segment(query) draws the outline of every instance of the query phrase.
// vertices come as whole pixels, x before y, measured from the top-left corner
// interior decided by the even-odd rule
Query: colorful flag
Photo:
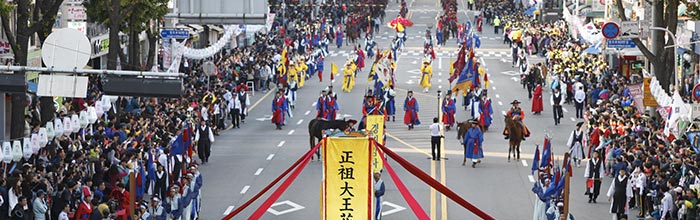
[[[541,162],[540,167],[545,167],[551,164],[551,144],[548,138],[545,137],[543,150],[542,153]]]
[[[336,74],[338,73],[338,69],[337,65],[333,62],[331,64],[331,74],[335,75]]]
[[[454,94],[455,93],[460,90],[465,91],[471,88],[474,73],[473,66],[474,68],[473,62],[473,58],[469,58],[466,65],[461,72],[456,83],[452,89]]]
[[[538,170],[538,166],[540,158],[539,151],[539,145],[536,145],[536,149],[535,151],[533,160],[531,170],[531,174],[534,174],[534,171]]]

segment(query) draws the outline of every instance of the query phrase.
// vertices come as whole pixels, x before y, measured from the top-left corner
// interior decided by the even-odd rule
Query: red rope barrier
[[[427,214],[408,190],[407,188],[399,178],[398,176],[392,168],[387,161],[385,157],[381,152],[379,154],[383,162],[384,166],[390,175],[392,179],[396,185],[399,191],[410,207],[419,220],[431,220]],[[379,149],[378,145],[374,146],[378,151]]]
[[[278,177],[270,183],[253,197],[245,203],[237,208],[232,212],[222,218],[222,220],[229,220],[241,212],[256,200],[264,194],[271,188],[275,185],[284,177],[302,162],[309,154],[314,152],[314,149],[317,149],[323,141],[321,141],[312,149],[303,156],[301,157]]]
[[[298,176],[308,163],[316,150],[319,148],[321,143],[319,143],[304,156],[302,161],[295,169],[290,175],[270,197],[266,199],[260,207],[247,219],[250,220],[259,220],[262,216],[285,191]]]
[[[481,218],[487,220],[495,220],[495,219],[462,198],[454,192],[431,177],[429,175],[413,165],[385,146],[380,144],[373,140],[374,143],[378,146],[389,156],[411,173],[412,173],[421,180],[452,200]]]

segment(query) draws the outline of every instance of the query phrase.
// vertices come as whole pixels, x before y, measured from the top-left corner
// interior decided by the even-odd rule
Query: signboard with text
[[[326,220],[347,219],[373,219],[373,189],[372,166],[370,166],[372,159],[372,146],[368,138],[342,138],[344,137],[335,138],[331,137],[326,139],[326,143],[323,148],[324,174],[324,181],[322,187],[322,219]]]
[[[616,48],[620,49],[627,48],[632,48],[636,47],[636,44],[631,40],[607,40],[607,47],[610,48]]]
[[[373,138],[379,143],[384,144],[385,131],[384,127],[385,117],[382,115],[367,115],[367,128],[371,133]],[[377,150],[373,148],[372,150],[373,154],[373,172],[379,172],[383,167],[383,162]]]
[[[654,107],[658,106],[658,104],[653,96],[651,92],[650,86],[651,78],[644,78],[643,84],[644,94],[644,106],[649,107]]]
[[[633,102],[639,113],[643,113],[644,111],[644,97],[643,84],[634,84],[632,85],[627,85],[628,90],[629,88],[629,93],[632,97],[633,98]]]

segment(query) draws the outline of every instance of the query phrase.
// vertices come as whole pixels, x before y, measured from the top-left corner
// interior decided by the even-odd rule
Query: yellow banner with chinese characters
[[[385,117],[382,115],[367,115],[367,124],[366,128],[368,129],[372,136],[379,143],[384,144],[384,138],[385,134],[384,131],[384,127]],[[378,151],[374,148],[372,148],[373,155],[373,159],[372,163],[374,172],[379,172],[383,167],[383,161],[382,161]]]
[[[368,138],[340,138],[327,138],[323,154],[324,160],[324,192],[322,198],[322,215],[326,220],[349,219],[372,219],[373,213],[373,174],[371,168],[372,154],[370,142]]]

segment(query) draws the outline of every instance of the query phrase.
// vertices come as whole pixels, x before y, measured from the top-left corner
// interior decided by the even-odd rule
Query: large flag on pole
[[[535,171],[538,170],[540,157],[539,149],[539,145],[536,145],[536,149],[535,151],[533,160],[531,170],[531,174],[534,174]]]
[[[541,162],[540,167],[545,167],[551,164],[551,144],[549,138],[545,137],[543,150],[542,153]]]

